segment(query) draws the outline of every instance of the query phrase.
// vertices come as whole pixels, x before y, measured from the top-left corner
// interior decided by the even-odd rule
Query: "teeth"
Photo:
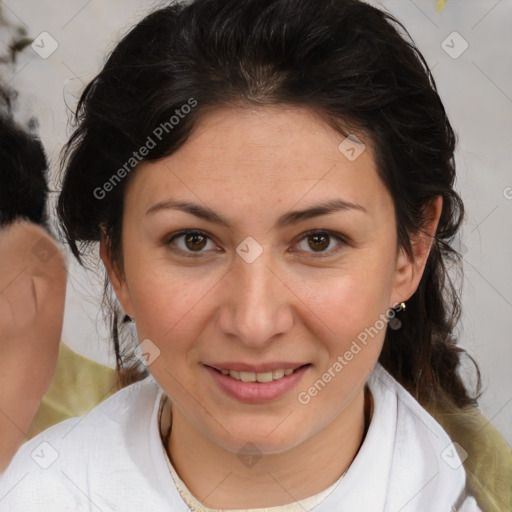
[[[259,382],[265,383],[266,382],[271,382],[273,379],[273,372],[267,372],[263,373],[260,373],[256,374],[256,380]],[[284,372],[283,370],[283,374],[284,376]]]
[[[236,380],[240,380],[244,382],[258,382],[263,383],[270,382],[274,380],[278,380],[293,373],[295,369],[280,369],[268,372],[262,372],[260,373],[240,371],[222,369],[220,370],[223,375],[228,375]]]
[[[257,374],[253,372],[247,372],[241,371],[239,374],[240,380],[244,382],[255,382],[256,380],[256,376]]]
[[[285,374],[285,370],[274,370],[272,373],[272,379],[276,379],[275,380],[282,378]],[[292,369],[290,373],[293,371]]]

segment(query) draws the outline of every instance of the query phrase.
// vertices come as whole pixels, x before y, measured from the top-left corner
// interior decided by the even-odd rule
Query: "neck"
[[[371,417],[371,393],[362,391],[348,407],[325,428],[291,450],[275,454],[264,454],[256,464],[245,467],[240,461],[236,453],[227,450],[217,444],[190,423],[177,407],[172,407],[172,429],[166,448],[173,467],[193,495],[204,505],[210,508],[225,509],[262,508],[288,504],[314,495],[329,487],[344,474],[357,454],[362,443]]]

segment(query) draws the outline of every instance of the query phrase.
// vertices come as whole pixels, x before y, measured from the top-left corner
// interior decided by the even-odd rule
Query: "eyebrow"
[[[309,219],[319,216],[345,210],[357,210],[365,213],[369,213],[364,207],[358,204],[340,199],[327,200],[303,210],[297,210],[285,213],[275,223],[274,228],[282,228]],[[180,201],[171,199],[154,204],[146,211],[146,215],[154,213],[158,211],[170,209],[184,211],[207,221],[221,225],[227,228],[232,228],[231,223],[210,208],[186,201]]]

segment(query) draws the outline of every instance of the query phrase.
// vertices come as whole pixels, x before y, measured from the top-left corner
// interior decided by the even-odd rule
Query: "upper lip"
[[[295,369],[310,363],[296,362],[279,362],[272,362],[257,364],[250,364],[239,362],[227,362],[206,364],[206,365],[218,370],[229,370],[259,373],[263,373],[281,369]]]

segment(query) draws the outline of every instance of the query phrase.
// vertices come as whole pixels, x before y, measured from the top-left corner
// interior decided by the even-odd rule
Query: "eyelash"
[[[311,252],[314,256],[319,258],[331,256],[343,249],[343,246],[348,245],[347,240],[339,234],[328,230],[310,230],[302,235],[297,243],[298,243],[309,237],[320,234],[324,234],[340,242],[341,246],[336,249],[322,252]],[[165,243],[165,244],[170,246],[174,240],[185,235],[192,234],[198,234],[212,241],[212,238],[206,232],[199,230],[194,230],[190,229],[180,231],[172,235]],[[176,252],[184,253],[184,257],[195,258],[202,257],[203,251],[192,251],[188,252],[181,249],[171,249]]]

